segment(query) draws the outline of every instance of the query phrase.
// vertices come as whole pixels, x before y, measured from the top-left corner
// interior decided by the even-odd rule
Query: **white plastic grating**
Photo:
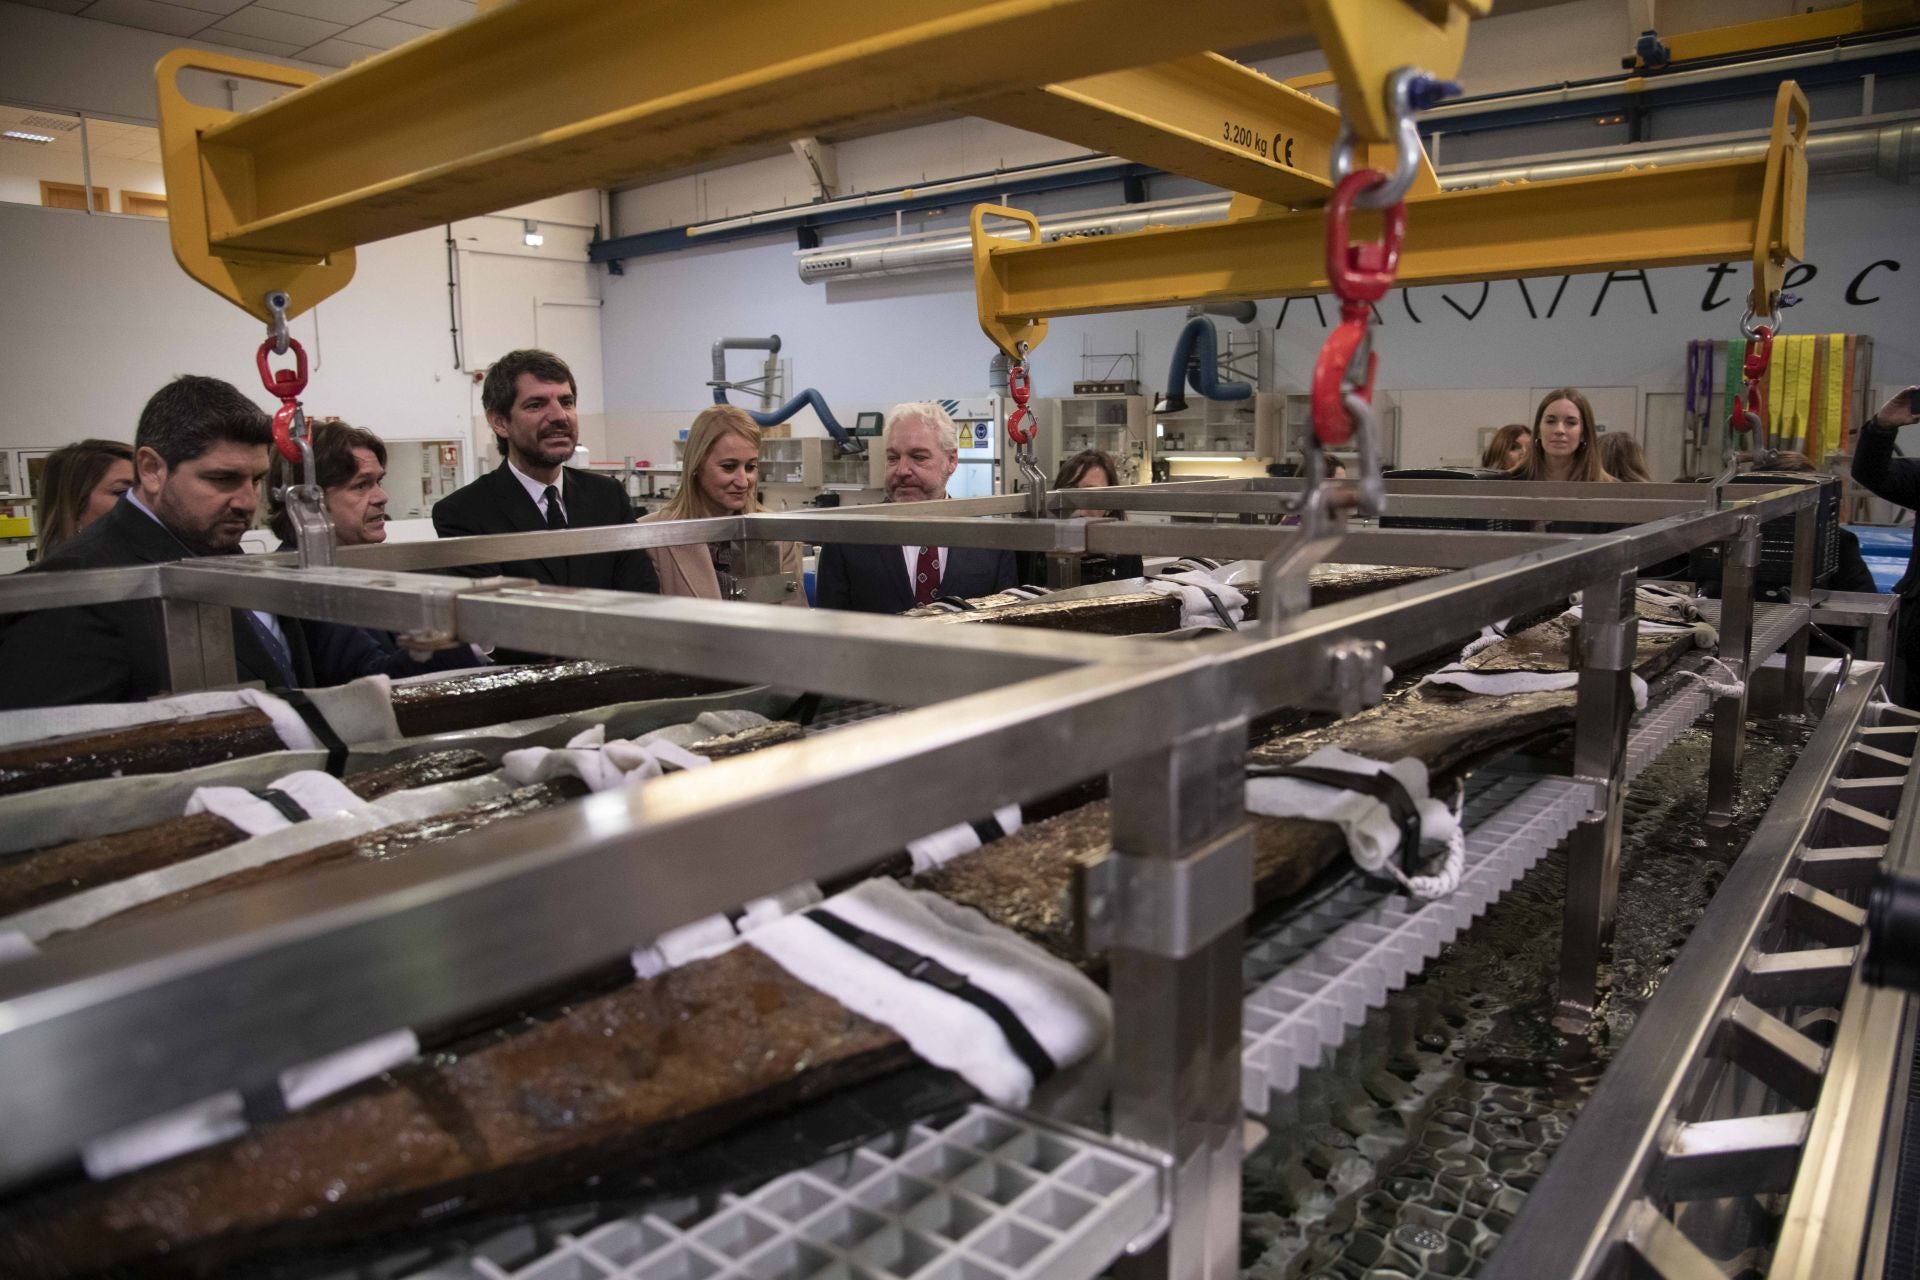
[[[1091,1280],[1160,1217],[1163,1191],[1159,1167],[1090,1133],[1046,1124],[983,1103],[941,1130],[915,1125],[897,1155],[868,1146],[774,1179],[745,1196],[723,1196],[718,1212],[680,1226],[653,1215],[633,1215],[560,1237],[556,1249],[509,1269],[478,1255],[416,1273],[410,1280],[909,1280],[1012,1280],[1027,1277]]]
[[[1247,997],[1243,1005],[1242,1094],[1249,1112],[1265,1113],[1269,1094],[1293,1091],[1302,1070],[1315,1064],[1394,989],[1398,988],[1574,828],[1593,803],[1592,787],[1570,779],[1548,778],[1537,781],[1467,836],[1464,873],[1458,888],[1444,899],[1421,902],[1396,894],[1333,932],[1306,955]]]

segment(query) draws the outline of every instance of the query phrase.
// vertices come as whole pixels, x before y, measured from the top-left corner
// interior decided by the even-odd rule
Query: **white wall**
[[[465,467],[493,465],[492,436],[479,418],[478,390],[469,374],[511,348],[540,340],[536,299],[584,302],[569,310],[571,343],[588,417],[582,435],[597,454],[602,446],[598,282],[602,272],[585,262],[586,246],[601,215],[599,195],[588,191],[453,225],[463,368],[455,368],[449,305],[447,231],[432,228],[359,248],[355,279],[340,293],[293,321],[293,332],[309,350],[313,378],[304,402],[312,413],[338,415],[393,439],[453,438],[471,442]],[[0,280],[6,281],[6,308],[0,315],[0,384],[12,389],[60,386],[52,399],[14,394],[0,410],[0,446],[53,446],[93,434],[130,440],[141,404],[162,382],[183,371],[221,376],[266,403],[253,362],[261,325],[189,278],[173,260],[165,221],[40,209],[37,182],[20,198],[34,207],[0,203]],[[0,100],[150,121],[155,117],[152,63],[181,40],[0,1]],[[156,171],[113,157],[95,157],[94,182],[119,189],[161,190]],[[536,250],[522,244],[523,218],[537,218],[546,243]],[[236,96],[242,108],[267,96],[243,87]]]

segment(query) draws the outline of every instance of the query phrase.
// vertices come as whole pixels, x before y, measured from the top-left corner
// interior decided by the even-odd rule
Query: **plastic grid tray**
[[[1756,668],[1769,656],[1782,648],[1794,633],[1808,618],[1810,611],[1803,605],[1757,602],[1753,605],[1751,663]],[[1702,618],[1718,628],[1722,602],[1718,600],[1699,600],[1695,603]]]
[[[414,1273],[410,1280],[968,1280],[1032,1277],[1091,1280],[1162,1215],[1163,1184],[1158,1166],[1090,1133],[1040,1123],[981,1103],[942,1130],[915,1125],[894,1155],[876,1143],[775,1179],[743,1196],[723,1196],[717,1212],[679,1225],[654,1215],[634,1215],[561,1236],[552,1251],[509,1268],[479,1255]]]

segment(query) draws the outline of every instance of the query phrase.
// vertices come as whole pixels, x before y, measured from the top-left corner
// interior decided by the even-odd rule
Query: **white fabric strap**
[[[1530,671],[1502,672],[1470,671],[1455,664],[1441,669],[1422,678],[1420,685],[1446,685],[1478,694],[1497,696],[1526,693],[1568,691],[1577,687],[1580,672],[1538,672]],[[1630,681],[1637,709],[1644,709],[1647,703],[1647,683],[1638,674],[1631,674]]]
[[[296,710],[280,698],[255,688],[181,694],[141,703],[93,704],[0,712],[0,746],[8,746],[50,738],[113,731],[161,721],[171,721],[253,708],[266,714],[283,743],[291,750],[317,750],[322,746]]]
[[[828,900],[822,908],[856,928],[891,941],[962,975],[1006,1005],[1062,1072],[1103,1052],[1111,1034],[1111,1008],[1107,995],[1075,969],[976,912],[929,893],[908,890],[890,880],[876,878]],[[926,1061],[959,1074],[991,1100],[1008,1106],[1026,1106],[1035,1088],[1033,1073],[1014,1051],[994,1019],[974,1005],[909,976],[854,947],[800,913],[756,930],[747,941],[799,980],[831,996],[856,1013],[892,1028]]]
[[[982,847],[981,835],[972,823],[961,823],[909,842],[907,848],[913,874],[920,874],[933,870],[958,857]],[[994,811],[993,818],[1000,828],[1002,835],[1011,835],[1020,829],[1023,821],[1020,805],[1009,805]]]
[[[1463,662],[1474,655],[1499,643],[1508,638],[1507,628],[1512,620],[1508,618],[1483,627],[1479,636],[1467,644],[1460,652],[1459,661]]]
[[[34,943],[25,933],[14,930],[0,931],[0,963],[27,957],[38,953],[38,949]]]
[[[277,806],[251,790],[239,787],[218,786],[197,788],[189,798],[184,811],[187,816],[205,812],[224,818],[250,837],[264,835],[290,826],[294,821]],[[312,818],[321,818],[364,809],[368,804],[332,775],[314,769],[291,773],[271,783],[267,789],[283,793]]]
[[[1246,785],[1247,810],[1268,817],[1302,819],[1331,823],[1341,829],[1355,863],[1368,873],[1390,875],[1417,898],[1441,897],[1455,889],[1464,866],[1464,836],[1457,812],[1430,794],[1429,775],[1425,763],[1409,756],[1388,764],[1332,747],[1324,747],[1296,763],[1301,767],[1365,774],[1389,774],[1403,786],[1419,811],[1422,839],[1445,842],[1447,853],[1441,870],[1431,875],[1408,877],[1399,866],[1401,830],[1388,806],[1373,796],[1292,777],[1250,777]]]
[[[728,951],[742,937],[763,926],[792,913],[821,902],[823,895],[816,884],[806,880],[773,895],[749,901],[734,919],[720,913],[661,934],[650,945],[633,951],[630,958],[636,977],[645,979],[696,960]]]
[[[369,1040],[280,1073],[277,1082],[287,1110],[295,1111],[410,1060],[419,1053],[418,1039],[411,1030],[402,1029]]]
[[[1178,596],[1182,606],[1182,627],[1208,627],[1227,630],[1244,618],[1247,597],[1242,591],[1224,581],[1221,570],[1197,567],[1147,578],[1145,587],[1158,593]],[[1221,618],[1222,609],[1231,621]]]
[[[86,1173],[95,1180],[104,1180],[235,1137],[245,1131],[244,1104],[239,1092],[227,1091],[96,1138],[83,1146],[81,1156]]]
[[[536,747],[507,752],[502,758],[503,771],[515,782],[522,785],[544,782],[559,776],[577,777],[595,792],[617,789],[664,774],[667,768],[686,769],[706,767],[711,761],[663,738],[647,741],[618,739],[607,742],[605,725],[595,725],[574,736],[563,749]]]

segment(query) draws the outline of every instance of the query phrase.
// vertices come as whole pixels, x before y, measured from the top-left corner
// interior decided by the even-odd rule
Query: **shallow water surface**
[[[1564,848],[1553,851],[1481,919],[1380,1010],[1264,1121],[1273,1132],[1244,1165],[1242,1263],[1246,1276],[1275,1280],[1306,1276],[1398,1280],[1471,1276],[1494,1248],[1573,1122],[1617,1046],[1623,1043],[1808,737],[1809,724],[1769,721],[1750,727],[1738,811],[1727,828],[1705,826],[1709,731],[1692,729],[1637,779],[1627,796],[1614,953],[1592,1036],[1571,1044],[1552,1027],[1565,876]]]

